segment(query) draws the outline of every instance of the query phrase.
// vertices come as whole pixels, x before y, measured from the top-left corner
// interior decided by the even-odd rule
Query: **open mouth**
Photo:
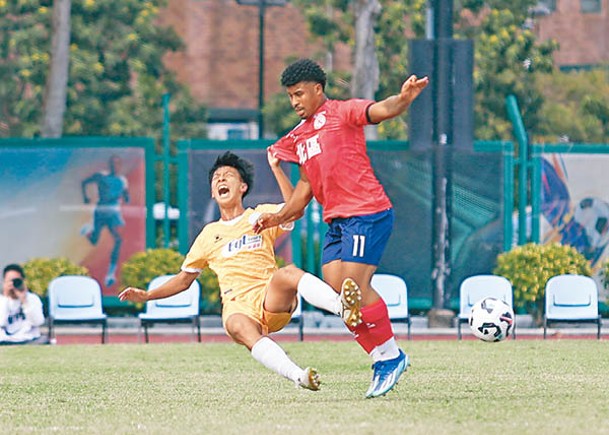
[[[223,197],[228,195],[230,191],[228,187],[224,185],[222,185],[218,187],[218,195],[219,197]]]

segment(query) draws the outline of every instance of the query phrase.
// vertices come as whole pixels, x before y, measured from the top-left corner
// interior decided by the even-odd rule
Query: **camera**
[[[13,284],[13,285],[16,289],[23,290],[23,285],[24,283],[23,279],[20,278],[16,278],[12,280]]]

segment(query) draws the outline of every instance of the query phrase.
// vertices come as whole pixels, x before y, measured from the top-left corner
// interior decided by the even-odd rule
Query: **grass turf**
[[[510,341],[493,344],[469,341],[418,341],[401,343],[411,357],[412,365],[396,390],[381,398],[365,400],[363,396],[371,377],[369,358],[352,342],[310,342],[281,344],[298,364],[318,368],[322,376],[322,390],[318,392],[296,389],[290,382],[267,370],[252,359],[244,348],[231,344],[88,345],[0,348],[0,432],[7,433],[255,433],[377,434],[418,433],[432,434],[453,433],[497,434],[502,433],[606,433],[609,423],[609,342],[592,340]]]

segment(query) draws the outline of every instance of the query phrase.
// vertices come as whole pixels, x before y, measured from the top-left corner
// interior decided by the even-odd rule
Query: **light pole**
[[[264,42],[265,12],[267,7],[272,6],[284,6],[287,2],[287,0],[236,0],[239,5],[253,5],[258,6],[259,18],[259,68],[258,85],[259,89],[258,98],[258,138],[262,139],[264,135],[264,119],[263,115],[264,101]]]
[[[451,201],[452,179],[450,159],[453,144],[452,101],[452,91],[453,85],[451,81],[452,57],[452,49],[451,45],[453,34],[452,20],[453,10],[453,0],[435,0],[433,14],[433,29],[432,36],[436,42],[434,60],[434,77],[435,83],[433,132],[434,187],[433,185],[434,199],[433,230],[434,234],[434,266],[432,274],[433,286],[433,309],[440,310],[446,308],[446,300],[451,268],[450,260],[451,252]]]

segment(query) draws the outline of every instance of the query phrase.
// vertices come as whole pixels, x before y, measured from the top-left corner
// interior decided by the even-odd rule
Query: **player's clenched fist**
[[[273,213],[262,213],[259,217],[255,223],[254,222],[253,228],[256,234],[258,234],[264,230],[270,228],[277,226],[280,224],[277,214]]]

